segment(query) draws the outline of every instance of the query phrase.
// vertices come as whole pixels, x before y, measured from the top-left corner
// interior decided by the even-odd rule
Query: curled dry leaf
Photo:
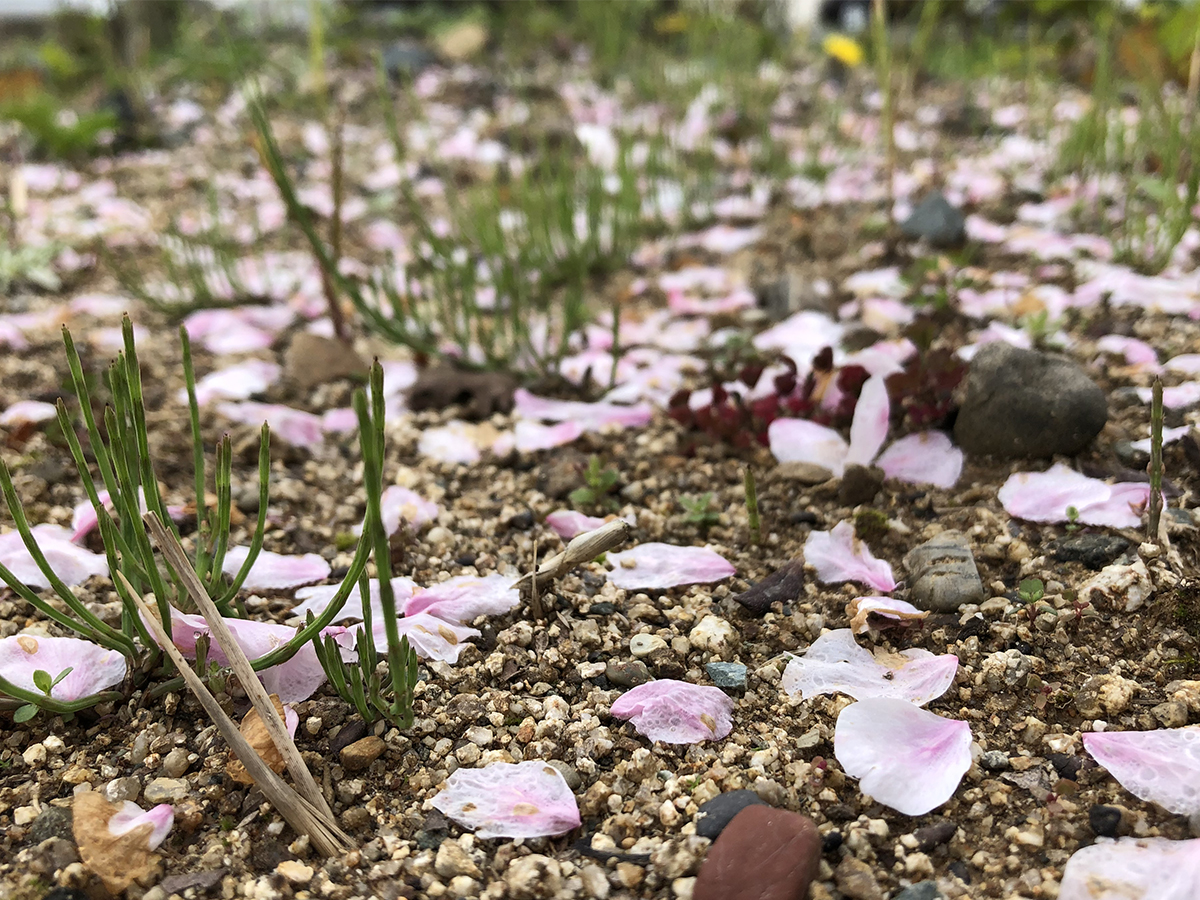
[[[271,738],[257,711],[252,708],[242,721],[239,730],[262,760],[277,774],[282,772],[286,766],[286,762]],[[225,771],[231,778],[241,784],[251,785],[255,782],[244,766],[231,750]],[[288,732],[294,735],[298,722],[298,714],[289,707],[285,709],[278,696],[271,693],[270,698],[278,714],[283,718]]]
[[[110,828],[110,821],[123,812],[122,808],[111,803],[97,792],[88,791],[76,795],[73,802],[73,831],[82,864],[98,877],[110,893],[119,895],[135,882],[145,884],[157,874],[159,859],[151,845],[156,830],[154,822],[148,820],[117,835]]]
[[[875,626],[880,627],[879,619],[888,620],[887,625],[903,625],[918,622],[928,616],[930,612],[920,610],[906,601],[885,597],[872,596],[855,598],[847,603],[846,613],[850,618],[851,631],[855,634],[862,634],[872,627],[871,617],[875,617]]]

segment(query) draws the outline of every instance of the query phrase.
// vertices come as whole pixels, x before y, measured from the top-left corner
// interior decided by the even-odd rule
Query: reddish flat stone
[[[821,853],[821,842],[815,823],[809,818],[796,813],[767,806],[754,805],[743,810],[734,817],[711,847],[695,884],[693,900],[803,900],[817,872]]]

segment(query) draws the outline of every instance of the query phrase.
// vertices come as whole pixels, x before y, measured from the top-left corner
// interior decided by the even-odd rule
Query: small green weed
[[[702,531],[706,531],[719,522],[720,512],[714,505],[714,494],[709,491],[697,497],[681,497],[679,501],[680,505],[685,511],[684,522],[698,526]]]
[[[1028,605],[1035,604],[1044,597],[1044,584],[1041,579],[1035,578],[1030,578],[1021,581],[1018,587],[1018,595],[1021,601]]]
[[[599,457],[593,454],[583,474],[585,485],[575,489],[567,496],[575,507],[605,507],[613,509],[617,507],[616,500],[610,496],[619,481],[619,473],[614,469],[602,469]]]

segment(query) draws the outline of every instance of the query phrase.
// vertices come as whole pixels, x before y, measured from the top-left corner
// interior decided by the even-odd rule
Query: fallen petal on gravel
[[[151,831],[146,839],[150,850],[154,850],[163,842],[170,831],[174,821],[174,810],[170,804],[159,804],[148,810],[143,810],[131,801],[125,801],[108,821],[108,829],[115,836],[123,835],[142,825],[151,825]]]
[[[892,620],[898,623],[923,619],[929,615],[929,611],[923,611],[905,601],[886,597],[861,597],[851,600],[847,605],[846,612],[851,619],[851,629],[854,634],[861,634],[869,630],[869,617],[874,616]]]
[[[1075,521],[1085,524],[1119,527],[1137,527],[1149,496],[1149,485],[1127,482],[1110,485],[1098,479],[1091,478],[1075,471],[1063,463],[1057,463],[1044,473],[1016,473],[1009,477],[998,493],[999,500],[1010,515],[1030,521],[1052,523],[1072,521],[1068,511],[1071,507],[1076,511]]]
[[[532,838],[559,835],[578,827],[581,823],[577,802],[561,773],[543,761],[532,760],[519,763],[496,763],[481,769],[458,768],[447,780],[445,788],[432,799],[431,805],[481,838]]]
[[[1173,813],[1190,816],[1200,813],[1200,726],[1140,732],[1109,732],[1085,733],[1082,738],[1085,749],[1128,791],[1143,800],[1156,803]]]
[[[1161,838],[1137,838],[1128,837],[1115,840],[1100,839],[1097,843],[1076,851],[1066,863],[1058,896],[1060,900],[1196,900],[1196,887],[1200,882],[1200,839],[1178,841]]]
[[[949,436],[939,431],[928,431],[906,436],[892,443],[877,459],[876,463],[884,472],[887,477],[913,484],[930,484],[945,489],[952,488],[960,476],[964,458],[961,450],[955,446]]]
[[[456,576],[425,589],[416,590],[403,608],[406,617],[426,613],[453,624],[466,624],[481,616],[503,615],[519,605],[519,592],[511,586],[514,582],[512,577],[496,573],[484,577],[470,576]]]
[[[525,419],[558,422],[575,422],[585,431],[598,431],[611,426],[628,427],[642,427],[649,423],[653,410],[648,404],[639,404],[632,406],[622,406],[603,402],[589,403],[577,401],[564,401],[539,397],[519,387],[514,394],[514,416]]]
[[[890,404],[885,379],[875,375],[864,383],[856,405],[850,432],[850,442],[845,458],[845,463],[870,466],[887,436],[890,413]]]
[[[865,543],[857,539],[851,522],[845,521],[840,523],[829,532],[812,532],[806,540],[804,551],[805,562],[815,569],[819,580],[828,584],[840,583],[848,581],[867,585],[883,592],[889,592],[895,589],[896,583],[890,566],[886,561],[875,558]]]
[[[325,579],[332,572],[329,563],[315,553],[293,556],[261,550],[242,585],[242,590],[286,590]],[[223,572],[231,577],[235,576],[248,557],[249,547],[242,546],[230,548],[227,552],[222,568]]]
[[[269,404],[246,401],[242,402],[222,402],[216,407],[219,413],[236,422],[252,425],[267,423],[273,436],[297,447],[314,447],[324,440],[324,428],[322,417],[305,411],[279,404]]]
[[[621,552],[608,554],[608,558],[615,566],[608,574],[609,580],[619,588],[630,590],[664,590],[675,586],[715,582],[731,576],[736,572],[734,566],[714,551],[704,548],[679,546],[652,541]]]
[[[780,463],[800,462],[816,465],[828,470],[835,476],[840,476],[844,471],[848,449],[846,442],[835,430],[804,419],[779,418],[772,422],[768,428],[768,441],[772,453]]]
[[[400,636],[407,636],[409,643],[419,657],[455,664],[468,638],[479,636],[481,632],[476,629],[450,623],[430,613],[417,613],[400,617],[397,621]],[[385,625],[380,619],[373,623],[373,633],[377,648],[387,648],[387,639]]]
[[[40,401],[22,400],[8,406],[0,416],[0,425],[7,426],[15,424],[28,423],[33,424],[56,418],[57,412],[56,407],[50,403]]]
[[[847,775],[859,779],[861,791],[875,800],[906,815],[922,815],[949,801],[971,764],[971,733],[968,723],[943,718],[902,700],[880,698],[863,700],[846,707],[837,718],[834,741],[835,757]]]
[[[120,653],[86,640],[68,637],[53,637],[19,634],[0,639],[0,675],[15,686],[41,694],[34,680],[35,671],[44,671],[54,680],[66,669],[72,670],[51,689],[50,696],[55,700],[71,701],[100,692],[121,682],[127,671],[126,659]]]
[[[569,510],[558,510],[546,515],[546,524],[565,541],[602,526],[605,522],[604,518],[588,516],[580,512]]]
[[[314,616],[319,616],[328,606],[342,585],[321,585],[302,588],[296,592],[296,599],[303,601],[291,610],[291,614],[304,618],[310,610]],[[343,621],[353,619],[360,620],[364,619],[361,593],[357,584],[351,590],[335,621]],[[397,609],[403,609],[405,603],[417,589],[415,582],[405,577],[397,577],[390,580],[395,598]],[[382,614],[379,597],[379,583],[377,579],[370,579],[369,586],[371,609],[376,618]]]
[[[614,717],[629,720],[640,733],[651,740],[677,744],[689,744],[726,737],[732,729],[731,718],[734,703],[721,689],[670,679],[662,679],[639,685],[626,692],[612,705],[611,712]]]
[[[93,575],[107,576],[109,571],[106,556],[86,550],[72,542],[73,532],[57,525],[41,524],[31,529],[35,541],[51,570],[67,585],[80,585]],[[35,562],[16,530],[0,535],[0,563],[7,567],[16,578],[31,588],[48,588],[51,583]]]
[[[857,643],[850,629],[839,629],[820,636],[803,655],[789,660],[780,684],[785,692],[806,699],[825,694],[841,692],[860,700],[879,698],[898,699],[918,705],[923,705],[944,694],[952,684],[958,667],[958,658],[951,654],[937,656],[923,649],[915,648],[878,658]]]

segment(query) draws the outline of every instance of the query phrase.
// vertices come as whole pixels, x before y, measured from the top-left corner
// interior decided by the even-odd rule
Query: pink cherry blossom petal
[[[21,400],[12,404],[0,414],[0,425],[7,426],[18,424],[34,424],[56,418],[57,410],[54,404],[39,401],[27,400]]]
[[[645,426],[650,420],[653,410],[648,404],[639,404],[632,406],[621,406],[603,402],[591,403],[556,400],[539,397],[522,388],[514,392],[514,415],[519,418],[557,422],[574,421],[586,431],[599,431],[612,426],[624,428]]]
[[[331,568],[328,562],[315,553],[293,556],[261,550],[242,585],[243,590],[285,590],[323,580],[329,576]],[[228,549],[224,560],[223,572],[231,577],[235,576],[249,555],[249,547],[241,546]]]
[[[612,705],[611,712],[614,717],[630,721],[639,733],[653,741],[677,744],[688,744],[723,738],[730,733],[733,700],[720,689],[671,679],[660,679],[636,686],[624,694]]]
[[[1068,508],[1073,507],[1077,513],[1076,520],[1081,523],[1119,527],[1135,527],[1141,522],[1141,507],[1149,500],[1149,485],[1134,483],[1119,483],[1111,485],[1076,472],[1063,463],[1057,463],[1044,473],[1017,473],[1009,477],[997,495],[1006,511],[1014,517],[1039,522],[1069,522]]]
[[[463,624],[470,622],[481,616],[503,615],[519,605],[519,592],[511,586],[514,580],[511,576],[492,574],[484,577],[470,576],[456,576],[425,589],[418,589],[403,607],[406,616],[428,613],[450,623]]]
[[[481,838],[534,838],[560,835],[580,826],[581,820],[577,802],[561,773],[543,761],[531,760],[518,763],[496,763],[480,769],[459,768],[447,779],[445,788],[432,799],[431,805]]]
[[[252,359],[215,371],[201,378],[196,384],[196,397],[198,405],[203,406],[215,400],[245,400],[264,391],[279,378],[282,370],[278,364],[264,360]],[[182,404],[187,402],[186,389],[180,389],[176,397]]]
[[[51,570],[67,585],[81,584],[93,576],[107,576],[109,571],[106,555],[93,553],[72,542],[73,531],[51,524],[40,524],[31,529],[34,539]],[[6,566],[16,578],[31,588],[40,589],[48,588],[50,583],[27,550],[18,531],[13,531],[0,535],[0,563]]]
[[[400,635],[406,636],[411,646],[419,657],[455,664],[468,638],[480,636],[481,632],[475,629],[448,622],[430,613],[423,612],[400,617],[397,622]],[[380,620],[375,620],[373,626],[374,639],[378,647],[387,647],[386,625]]]
[[[302,602],[291,610],[291,614],[304,618],[310,610],[314,616],[319,616],[328,606],[341,586],[342,585],[321,585],[302,588],[296,591],[295,597]],[[344,605],[338,614],[336,621],[343,621],[353,619],[360,620],[364,619],[361,592],[356,584],[351,590]],[[417,588],[411,579],[404,577],[395,577],[391,582],[397,608],[401,609]],[[370,579],[369,586],[371,609],[377,620],[382,613],[379,596],[380,589],[378,579]]]
[[[876,463],[884,472],[887,477],[914,484],[930,484],[945,489],[952,488],[960,476],[964,458],[961,450],[954,446],[948,435],[939,431],[927,431],[903,437],[891,444],[877,459]]]
[[[835,430],[808,420],[781,418],[773,421],[768,428],[768,442],[772,453],[780,463],[797,462],[815,464],[828,470],[835,476],[841,476],[845,468],[848,446],[845,441]]]
[[[869,619],[873,616],[892,621],[893,624],[901,624],[926,618],[930,613],[918,609],[908,602],[888,597],[860,597],[852,600],[847,604],[847,614],[851,619],[851,630],[856,634],[862,634],[869,630],[870,624]]]
[[[1128,791],[1143,800],[1156,803],[1173,813],[1190,816],[1200,813],[1200,725],[1144,732],[1100,732],[1083,734],[1083,742],[1086,750]]]
[[[1168,409],[1183,409],[1194,405],[1200,402],[1200,382],[1186,382],[1181,384],[1165,387],[1163,391],[1163,406]],[[1138,395],[1143,403],[1150,403],[1152,399],[1152,388],[1136,388]]]
[[[418,441],[418,452],[422,455],[449,465],[470,465],[480,460],[481,452],[475,441],[476,430],[469,423],[453,421],[444,426],[424,429]]]
[[[513,446],[519,453],[527,453],[554,448],[574,441],[584,433],[584,427],[577,421],[568,421],[547,425],[527,420],[518,420],[514,426],[513,439]]]
[[[1144,838],[1124,837],[1114,841],[1102,838],[1092,845],[1077,850],[1066,862],[1058,895],[1059,900],[1196,900],[1196,887],[1200,882],[1200,839],[1177,841],[1164,838]]]
[[[812,532],[807,538],[804,549],[805,562],[815,569],[819,580],[830,584],[848,581],[867,585],[883,592],[895,590],[896,584],[891,567],[886,561],[875,558],[865,543],[856,538],[853,525],[847,520],[836,525],[831,532]]]
[[[890,404],[884,377],[874,376],[865,382],[856,405],[850,432],[850,442],[845,458],[846,464],[870,466],[887,436],[890,413]]]
[[[153,828],[148,837],[148,848],[153,851],[163,842],[173,826],[174,816],[173,807],[169,804],[159,804],[144,812],[136,803],[126,800],[108,821],[108,830],[114,836],[119,836],[129,832],[145,824],[149,824]]]
[[[734,566],[714,551],[704,548],[678,546],[657,542],[639,545],[626,551],[609,554],[608,558],[615,566],[608,574],[609,579],[616,587],[628,590],[664,590],[675,586],[715,582],[731,576],[736,572]]]
[[[434,521],[441,512],[437,503],[427,500],[408,488],[398,485],[392,485],[384,490],[381,500],[381,513],[386,533],[390,536],[398,531],[402,522],[413,530],[419,530],[424,526]],[[355,533],[361,534],[362,525],[356,528]]]
[[[968,723],[943,718],[903,700],[878,698],[859,701],[845,708],[838,717],[834,739],[835,757],[847,775],[859,779],[860,790],[875,800],[906,815],[922,815],[949,801],[971,764],[971,733]]]
[[[783,674],[782,687],[790,695],[799,694],[802,699],[841,692],[860,700],[879,698],[897,699],[924,706],[945,693],[952,684],[958,667],[958,658],[950,654],[937,656],[918,647],[878,658],[857,643],[850,629],[839,629],[820,636],[803,655],[790,660]]]
[[[222,402],[216,407],[219,413],[236,422],[252,425],[268,424],[273,436],[297,447],[312,447],[320,444],[324,438],[324,428],[321,416],[279,404],[269,404],[247,401],[243,402]]]
[[[546,515],[546,524],[565,541],[573,538],[578,535],[600,527],[606,522],[603,518],[588,516],[580,512],[568,510],[558,510]]]
[[[121,682],[127,673],[126,659],[118,652],[85,640],[68,637],[48,637],[29,634],[19,634],[0,639],[0,675],[16,686],[41,694],[33,679],[34,671],[41,670],[49,674],[52,681],[68,668],[72,671],[51,688],[51,697],[57,700],[71,701],[98,693]]]

